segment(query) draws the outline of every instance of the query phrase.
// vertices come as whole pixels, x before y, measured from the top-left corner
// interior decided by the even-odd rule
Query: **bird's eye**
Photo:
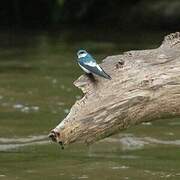
[[[84,54],[84,52],[80,52],[79,54]]]

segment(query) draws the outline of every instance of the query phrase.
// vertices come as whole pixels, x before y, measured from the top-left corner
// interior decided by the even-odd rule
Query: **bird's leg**
[[[86,74],[93,83],[96,83],[96,80],[93,74],[91,73],[86,73]]]

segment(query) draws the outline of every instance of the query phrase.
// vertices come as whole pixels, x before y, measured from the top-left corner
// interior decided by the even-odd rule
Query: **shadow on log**
[[[82,141],[88,144],[114,134],[131,126],[137,124],[147,121],[151,121],[156,119],[168,117],[179,116],[180,114],[180,33],[178,32],[166,36],[161,46],[157,49],[133,51],[125,52],[123,55],[111,56],[103,60],[102,67],[112,78],[112,80],[108,80],[99,77],[95,77],[97,82],[95,85],[86,75],[82,75],[79,79],[74,82],[75,86],[81,89],[85,95],[82,99],[76,102],[71,109],[67,117],[55,128],[51,132],[49,136],[53,140],[62,144],[69,144],[78,141]]]

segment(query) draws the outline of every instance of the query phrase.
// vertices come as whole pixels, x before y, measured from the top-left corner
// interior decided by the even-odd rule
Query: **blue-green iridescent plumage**
[[[88,53],[84,50],[79,50],[77,53],[78,59],[78,63],[81,68],[87,73],[90,73],[98,75],[107,79],[111,79],[111,77],[97,64],[95,59]]]

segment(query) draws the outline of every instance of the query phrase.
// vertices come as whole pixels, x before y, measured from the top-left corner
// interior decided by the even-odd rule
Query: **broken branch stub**
[[[169,116],[180,116],[180,33],[178,32],[166,36],[161,46],[156,49],[132,51],[125,52],[123,55],[111,56],[106,58],[101,65],[106,72],[112,77],[112,80],[107,80],[103,78],[95,76],[96,82],[92,82],[86,75],[83,75],[73,83],[74,85],[81,89],[85,95],[82,99],[77,101],[72,107],[67,117],[56,127],[52,130],[49,136],[55,141],[64,144],[68,144],[80,140],[86,143],[90,143],[116,133],[132,125]]]

